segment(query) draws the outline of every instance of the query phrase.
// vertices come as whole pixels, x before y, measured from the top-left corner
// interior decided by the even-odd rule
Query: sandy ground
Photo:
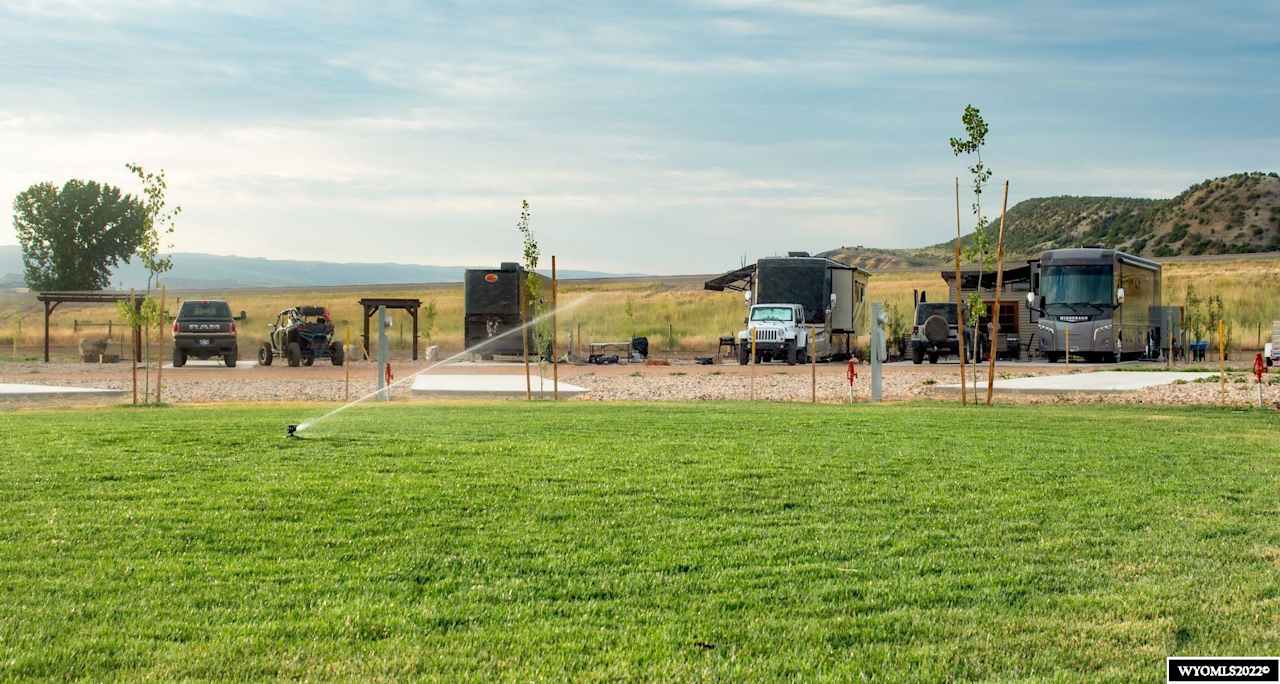
[[[802,401],[811,399],[811,367],[776,364],[743,367],[731,362],[706,367],[676,358],[669,366],[626,364],[610,366],[560,365],[560,378],[592,390],[580,400],[596,401],[705,400],[748,400]],[[163,371],[163,400],[168,403],[283,401],[338,402],[374,391],[376,366],[362,362],[350,364],[350,393],[344,383],[347,370],[320,362],[314,367],[190,367]],[[1169,405],[1204,404],[1257,405],[1257,388],[1241,366],[1232,375],[1224,394],[1217,382],[1187,382],[1128,393],[1035,395],[996,392],[996,401],[1024,403],[1100,403]],[[130,390],[131,383],[128,364],[33,363],[0,363],[0,382],[108,388]],[[937,386],[956,382],[959,368],[953,363],[916,366],[909,363],[891,363],[884,368],[884,398],[891,401],[922,399],[957,401],[958,393]],[[817,365],[817,399],[823,402],[847,401],[849,394],[846,363]],[[998,377],[1018,377],[1117,368],[1083,364],[1000,363]],[[432,373],[521,373],[521,363],[461,363],[433,369]],[[870,366],[861,364],[853,393],[855,402],[869,400]],[[425,362],[396,361],[392,366],[397,380],[406,380],[411,374],[428,366]],[[1273,372],[1264,388],[1267,405],[1280,403],[1280,372]],[[89,400],[61,398],[6,402],[2,405],[82,403]],[[394,397],[407,400],[411,397],[408,380],[397,387]],[[551,393],[551,368],[546,366],[545,395]],[[1159,364],[1123,364],[1130,369],[1164,367]],[[980,390],[985,393],[985,365],[980,376]],[[535,365],[534,390],[539,388]],[[127,394],[114,402],[131,401]]]

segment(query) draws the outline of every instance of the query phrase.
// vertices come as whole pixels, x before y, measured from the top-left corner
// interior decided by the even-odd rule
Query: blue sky
[[[567,268],[656,273],[709,272],[735,267],[742,257],[855,244],[896,247],[935,243],[954,233],[953,177],[966,171],[946,146],[966,103],[979,105],[992,128],[985,157],[999,180],[1011,179],[1011,201],[1048,194],[1170,196],[1199,179],[1244,170],[1275,170],[1280,159],[1280,3],[891,3],[824,0],[707,0],[631,3],[262,2],[255,0],[5,0],[0,11],[0,197],[9,198],[35,181],[95,178],[132,188],[126,161],[168,169],[172,199],[183,205],[176,250],[284,258],[481,265],[517,257],[519,200],[529,198],[539,240]],[[7,220],[0,225],[0,245],[16,241]]]

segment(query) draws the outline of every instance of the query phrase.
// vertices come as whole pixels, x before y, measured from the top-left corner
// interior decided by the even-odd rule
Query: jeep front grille
[[[757,342],[776,342],[781,340],[781,331],[769,328],[760,328],[756,330],[756,338]]]

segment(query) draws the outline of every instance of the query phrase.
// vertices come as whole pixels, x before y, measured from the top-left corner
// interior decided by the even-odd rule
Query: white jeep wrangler
[[[802,322],[806,320],[804,306],[796,304],[759,304],[751,307],[746,330],[740,331],[737,336],[739,364],[745,365],[750,363],[753,343],[751,335],[754,331],[755,362],[760,363],[784,358],[789,365],[808,362],[808,350],[810,329]]]

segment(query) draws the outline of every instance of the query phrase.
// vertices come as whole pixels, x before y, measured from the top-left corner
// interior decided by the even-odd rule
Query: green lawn
[[[1004,407],[984,411],[943,404],[867,407],[752,404],[642,405],[512,403],[395,405],[351,410],[299,440],[284,440],[284,425],[319,413],[316,407],[0,412],[0,678],[323,678],[753,680],[785,678],[1160,680],[1166,654],[1280,654],[1280,420],[1275,413],[1104,407]]]

